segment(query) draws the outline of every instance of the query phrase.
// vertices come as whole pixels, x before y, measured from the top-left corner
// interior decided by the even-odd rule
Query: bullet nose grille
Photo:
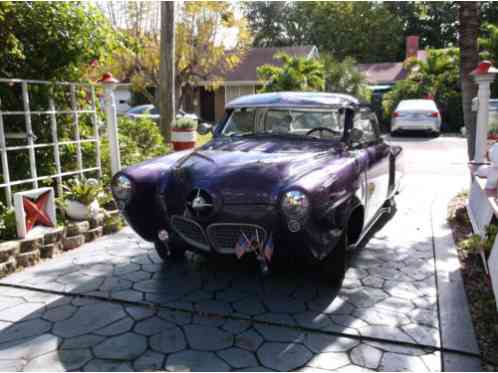
[[[256,237],[256,231],[259,241],[263,244],[266,240],[266,232],[263,228],[256,225],[246,224],[225,224],[221,223],[219,224],[211,224],[207,229],[208,236],[211,243],[218,252],[225,253],[233,253],[236,245],[242,234],[243,234],[250,240],[254,237]]]
[[[190,219],[184,217],[176,216],[172,216],[171,223],[173,228],[184,241],[193,246],[206,251],[209,251],[209,244],[206,236],[202,227],[196,222]]]

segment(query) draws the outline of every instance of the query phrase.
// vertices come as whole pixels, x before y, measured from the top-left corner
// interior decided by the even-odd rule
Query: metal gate
[[[98,104],[96,93],[97,85],[82,83],[54,82],[35,80],[7,79],[0,79],[0,84],[3,88],[0,92],[0,139],[1,175],[0,188],[3,192],[8,206],[12,206],[13,187],[25,184],[31,184],[33,188],[38,188],[39,184],[55,181],[58,195],[62,195],[62,178],[77,175],[82,176],[91,173],[101,178],[102,173],[100,148]],[[11,154],[27,150],[28,158],[29,169],[26,177],[13,180],[13,170],[19,173],[23,170],[15,169],[23,166]],[[68,146],[76,148],[76,167],[68,170],[61,161],[61,149]],[[39,158],[43,151],[52,152],[53,165],[52,170],[46,174],[40,175],[37,167],[40,162]],[[42,91],[49,92],[46,96],[46,105],[37,104],[35,109],[30,101],[30,94],[42,87]],[[94,153],[91,158],[93,164],[87,165],[82,148],[85,144],[94,144],[91,149]],[[73,138],[60,137],[61,127],[64,126],[67,135],[68,124],[71,127]],[[35,118],[38,125],[38,129],[46,135],[37,135],[32,123]],[[14,102],[13,107],[9,108],[6,101]],[[43,154],[43,160],[47,163],[47,154]],[[2,91],[6,94],[2,98]]]

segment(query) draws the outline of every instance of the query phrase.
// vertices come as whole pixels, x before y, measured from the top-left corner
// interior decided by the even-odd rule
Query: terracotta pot
[[[196,143],[196,136],[197,134],[195,129],[172,128],[172,139],[173,147],[175,151],[190,149],[194,148]]]
[[[74,220],[86,220],[98,214],[100,210],[99,204],[97,200],[93,201],[90,205],[85,205],[77,201],[71,200],[66,200],[66,206],[65,210],[68,217]]]

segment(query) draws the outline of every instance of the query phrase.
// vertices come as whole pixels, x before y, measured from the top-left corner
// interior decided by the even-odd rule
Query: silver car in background
[[[402,100],[398,105],[393,113],[391,123],[391,134],[395,134],[402,131],[428,131],[435,135],[439,135],[441,128],[441,115],[434,101],[429,99],[411,99],[409,100]]]

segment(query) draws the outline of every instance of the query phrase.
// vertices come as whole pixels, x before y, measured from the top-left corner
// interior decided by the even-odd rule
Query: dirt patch
[[[452,230],[454,239],[457,245],[465,289],[469,302],[471,314],[483,361],[482,367],[484,371],[498,371],[498,313],[491,284],[490,278],[485,272],[481,257],[478,248],[480,242],[478,238],[473,236],[472,228],[465,207],[467,196],[464,192],[452,199],[448,207],[449,216],[448,221]]]

